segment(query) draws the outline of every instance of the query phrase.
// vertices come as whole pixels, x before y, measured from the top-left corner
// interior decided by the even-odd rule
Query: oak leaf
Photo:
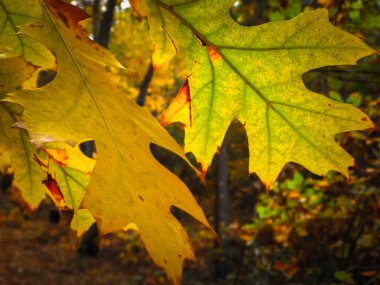
[[[357,60],[375,52],[358,38],[333,26],[328,20],[327,11],[322,9],[306,12],[288,21],[269,23],[253,27],[242,27],[229,16],[229,10],[234,1],[224,0],[185,1],[167,0],[135,0],[132,6],[143,11],[149,18],[159,17],[163,33],[160,39],[154,36],[155,46],[166,46],[165,35],[170,38],[179,54],[186,58],[188,72],[189,98],[188,103],[180,110],[177,102],[163,114],[164,124],[179,121],[186,125],[185,142],[185,150],[193,153],[202,164],[204,169],[208,167],[232,120],[236,118],[245,126],[248,138],[250,154],[249,170],[256,173],[268,188],[272,185],[285,164],[289,162],[299,163],[318,175],[323,175],[330,170],[336,170],[348,176],[348,167],[353,165],[353,158],[334,141],[335,134],[348,131],[368,129],[374,126],[370,119],[362,112],[350,105],[334,101],[307,89],[302,80],[302,75],[307,71],[324,66],[356,64]]]
[[[88,38],[78,22],[89,17],[85,12],[59,0],[41,1],[42,11],[41,22],[23,26],[21,32],[41,41],[56,56],[58,69],[55,79],[44,87],[34,90],[24,90],[7,96],[7,100],[22,105],[24,110],[19,126],[27,129],[34,143],[38,145],[53,141],[61,141],[73,145],[86,138],[92,138],[96,141],[97,161],[93,174],[81,207],[89,209],[96,220],[101,234],[116,231],[134,223],[138,228],[145,246],[155,262],[164,268],[172,281],[178,283],[181,275],[183,258],[193,259],[194,255],[186,232],[170,211],[171,206],[175,206],[187,212],[207,226],[205,216],[188,189],[177,177],[155,160],[150,150],[150,144],[157,144],[175,153],[186,160],[183,151],[150,114],[138,106],[110,84],[110,74],[106,70],[107,66],[121,67],[116,59],[106,50]]]

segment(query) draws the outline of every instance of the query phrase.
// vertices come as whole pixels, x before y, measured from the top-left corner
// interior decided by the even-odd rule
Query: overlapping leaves
[[[19,89],[24,85],[26,80],[33,76],[33,73],[40,65],[50,69],[55,67],[55,60],[53,55],[40,43],[32,39],[18,33],[17,26],[33,22],[40,18],[41,13],[41,9],[37,1],[24,1],[19,3],[16,1],[2,0],[0,3],[0,23],[1,25],[0,36],[0,77],[2,82],[0,90],[0,98],[3,98],[6,93]],[[14,173],[13,183],[21,192],[22,198],[31,210],[34,210],[45,196],[45,189],[40,181],[45,177],[38,166],[33,161],[34,146],[31,145],[26,131],[17,129],[11,127],[16,121],[20,110],[13,104],[0,102],[1,114],[1,142],[0,157],[5,168]]]
[[[171,280],[178,284],[181,274],[183,259],[194,257],[186,232],[169,211],[173,204],[187,212],[208,226],[203,213],[184,184],[154,159],[149,148],[152,143],[165,147],[185,159],[181,149],[150,115],[132,102],[110,84],[110,75],[106,70],[106,66],[121,67],[110,53],[90,40],[78,22],[88,17],[84,12],[59,0],[46,0],[41,2],[0,0],[0,18],[4,28],[0,34],[0,56],[12,58],[0,61],[0,76],[6,87],[0,90],[1,95],[21,88],[21,84],[40,66],[54,68],[55,64],[50,51],[56,56],[58,71],[56,78],[45,87],[34,90],[21,90],[7,96],[7,102],[1,102],[1,153],[24,148],[22,152],[14,151],[12,165],[18,169],[27,166],[27,173],[15,172],[30,183],[26,186],[30,191],[42,186],[42,175],[33,173],[31,159],[34,148],[29,145],[26,131],[10,129],[11,125],[18,119],[18,126],[27,129],[34,143],[41,147],[50,142],[63,142],[68,145],[55,148],[44,147],[49,163],[47,169],[51,185],[50,194],[59,206],[74,208],[78,213],[74,221],[76,229],[80,232],[93,222],[90,214],[81,212],[80,204],[94,215],[102,234],[136,225],[149,252],[157,264],[165,268]],[[234,1],[220,0],[191,1],[187,0],[135,0],[131,3],[140,14],[148,16],[156,52],[154,57],[156,68],[178,52],[186,59],[189,77],[176,100],[164,115],[164,122],[181,121],[186,125],[186,149],[193,152],[206,169],[231,122],[235,117],[245,124],[250,144],[250,170],[257,173],[268,187],[272,184],[283,166],[290,161],[302,164],[317,174],[323,174],[332,169],[346,174],[353,159],[334,142],[334,135],[341,132],[368,128],[374,126],[366,115],[349,105],[336,102],[307,90],[302,81],[302,74],[309,70],[326,65],[355,64],[358,59],[374,52],[360,40],[331,26],[324,10],[311,11],[286,22],[271,23],[255,27],[241,27],[230,18],[228,11]],[[93,138],[97,146],[97,163],[93,171],[94,162],[78,156],[78,142]],[[35,208],[43,196],[43,191],[38,190],[39,196],[26,198]],[[17,33],[16,25],[32,22]],[[20,119],[20,110],[14,103],[21,105],[25,110]],[[63,182],[56,189],[55,178]],[[16,71],[10,75],[5,72],[12,68]],[[89,189],[85,189],[92,173]],[[21,156],[19,168],[15,161]]]
[[[14,172],[13,184],[22,192],[22,198],[31,210],[35,209],[45,196],[45,190],[41,182],[44,178],[44,174],[41,171],[38,165],[33,162],[34,145],[30,144],[28,135],[26,131],[11,127],[15,124],[20,112],[20,108],[12,103],[0,102],[0,160],[3,167],[2,172]],[[0,77],[1,81],[0,96],[2,99],[7,92],[11,92],[19,88],[22,83],[30,77],[35,68],[27,63],[20,57],[0,59]]]

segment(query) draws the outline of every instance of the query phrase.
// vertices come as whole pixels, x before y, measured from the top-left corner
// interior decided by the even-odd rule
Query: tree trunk
[[[113,21],[113,17],[116,4],[116,0],[108,0],[106,3],[106,10],[102,16],[101,14],[101,19],[100,24],[96,23],[95,22],[98,22],[98,19],[94,19],[94,25],[93,24],[94,30],[94,40],[104,47],[107,47],[109,42],[110,31],[112,26]],[[94,16],[98,17],[99,13],[99,0],[95,0],[93,8],[95,9],[94,12]]]
[[[139,93],[137,99],[137,103],[139,106],[143,106],[145,104],[148,88],[153,76],[153,65],[151,62],[150,64],[147,71],[141,84]]]
[[[220,238],[220,243],[217,245],[218,255],[215,261],[215,278],[225,278],[227,275],[229,270],[228,261],[228,249],[230,241],[229,236],[229,228],[231,221],[229,206],[229,202],[228,175],[229,170],[228,167],[228,153],[227,149],[228,141],[227,137],[228,135],[228,131],[220,149],[220,153],[217,159],[216,182],[215,212],[215,228],[217,233]]]
[[[96,39],[99,34],[101,22],[100,3],[101,5],[100,0],[95,0],[93,1],[92,12],[92,19],[93,23],[92,34],[95,41],[96,41]]]

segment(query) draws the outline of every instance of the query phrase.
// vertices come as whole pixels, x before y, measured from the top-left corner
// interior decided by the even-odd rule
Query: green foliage
[[[212,1],[203,1],[202,3],[186,2],[179,4],[174,1],[158,1],[141,1],[138,12],[155,22],[159,18],[162,26],[165,22],[165,30],[159,34],[156,30],[151,40],[156,44],[160,55],[163,50],[168,49],[169,38],[181,56],[185,57],[188,74],[188,98],[186,103],[179,107],[186,92],[181,92],[163,116],[165,123],[180,121],[186,126],[185,151],[193,153],[206,171],[233,118],[238,119],[245,127],[250,148],[249,172],[255,172],[268,188],[272,186],[284,165],[289,162],[295,162],[303,165],[315,174],[324,175],[330,170],[336,170],[347,175],[347,168],[352,165],[353,159],[334,142],[334,134],[346,131],[366,129],[374,126],[368,117],[350,105],[338,103],[316,94],[305,88],[301,76],[309,70],[329,65],[355,64],[358,59],[375,52],[355,37],[336,28],[328,22],[326,10],[318,10],[306,12],[287,22],[274,22],[255,27],[242,27],[226,15],[231,5],[231,1],[220,1],[217,5]],[[211,23],[206,20],[210,17],[214,19]],[[203,11],[211,11],[207,15]]]

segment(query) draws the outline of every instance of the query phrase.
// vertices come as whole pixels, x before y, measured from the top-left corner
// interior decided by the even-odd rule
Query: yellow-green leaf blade
[[[233,21],[229,14],[229,9],[234,1],[170,1],[152,0],[160,9],[170,13],[172,21],[165,26],[167,32],[171,37],[179,50],[187,59],[191,100],[191,124],[187,124],[185,140],[185,149],[192,152],[207,167],[221,142],[230,123],[236,117],[246,126],[250,149],[250,171],[257,173],[268,187],[272,184],[284,165],[289,162],[298,162],[317,174],[324,174],[329,170],[337,170],[347,175],[347,168],[352,165],[353,159],[334,142],[334,135],[341,132],[370,128],[374,125],[365,114],[349,105],[332,101],[320,95],[307,90],[302,81],[302,76],[307,70],[330,65],[355,64],[358,59],[375,52],[360,40],[328,23],[327,11],[317,10],[304,13],[289,21],[270,23],[254,27],[243,27]],[[169,121],[177,121],[176,115]]]
[[[29,141],[29,137],[27,132],[13,127],[20,112],[19,107],[11,103],[4,102],[0,102],[0,156],[2,160],[6,157],[8,166],[12,168],[14,175],[13,180],[13,184],[21,191],[22,197],[31,210],[36,209],[45,195],[45,190],[42,181],[44,177],[43,173],[37,164],[33,160],[33,155],[35,151],[34,146]],[[30,75],[36,69],[29,65],[20,57],[0,59],[0,80],[1,84],[0,91],[0,99],[7,93],[16,90]]]
[[[9,57],[22,56],[27,61],[37,66],[53,69],[55,68],[55,58],[43,45],[29,37],[26,37],[19,33],[19,26],[40,21],[39,20],[41,15],[41,9],[37,0],[1,0],[0,3],[0,57]]]

